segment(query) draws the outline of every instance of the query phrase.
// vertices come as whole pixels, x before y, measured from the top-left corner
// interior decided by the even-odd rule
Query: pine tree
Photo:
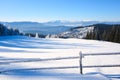
[[[39,38],[39,34],[37,32],[35,38]]]

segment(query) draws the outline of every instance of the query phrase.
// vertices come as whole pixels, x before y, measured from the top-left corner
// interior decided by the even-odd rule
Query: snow
[[[60,38],[58,37],[67,38],[77,38],[81,39],[85,37],[87,34],[87,32],[93,31],[94,27],[95,26],[90,26],[92,27],[87,27],[79,28],[71,30],[65,31],[67,32],[63,32],[59,34],[57,34],[47,35],[46,38]]]
[[[119,67],[109,68],[100,68],[102,67],[96,68],[88,68],[83,69],[83,71],[84,75],[80,75],[79,72],[79,68],[59,69],[47,69],[43,70],[38,68],[49,68],[54,67],[79,66],[79,58],[73,59],[56,60],[38,61],[41,59],[50,59],[66,57],[74,57],[79,56],[79,54],[80,50],[83,54],[92,53],[90,54],[109,53],[116,53],[120,52],[120,44],[116,43],[107,42],[103,41],[88,40],[80,39],[72,39],[74,38],[68,39],[64,39],[52,38],[48,39],[38,38],[33,38],[22,36],[7,36],[5,37],[0,37],[0,71],[7,71],[9,72],[4,72],[0,74],[0,80],[46,80],[109,80],[109,78],[105,75],[107,74],[111,75],[120,74],[120,69]],[[116,64],[120,64],[120,55],[104,56],[106,55],[102,56],[87,56],[83,58],[83,65],[103,65],[107,64],[109,65]],[[112,79],[115,80],[119,80],[119,78],[115,78],[117,79]],[[31,70],[26,70],[29,69]]]

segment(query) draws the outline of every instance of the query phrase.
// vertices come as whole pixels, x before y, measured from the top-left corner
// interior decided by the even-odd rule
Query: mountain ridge
[[[57,21],[42,22],[41,23],[39,22],[26,21],[14,22],[0,22],[3,24],[12,28],[20,29],[19,30],[20,32],[27,33],[33,33],[33,34],[37,33],[46,35],[51,34],[60,34],[60,33],[68,31],[74,28],[78,28],[83,26],[86,27],[90,25],[97,24],[120,24],[120,22],[118,21],[114,22],[116,21],[111,22],[109,21],[104,22],[106,21],[102,22],[103,21],[67,21],[55,20]]]

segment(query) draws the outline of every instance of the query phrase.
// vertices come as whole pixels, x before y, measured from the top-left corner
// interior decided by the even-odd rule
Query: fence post
[[[79,55],[80,58],[79,61],[80,73],[81,74],[83,74],[82,65],[82,52],[80,52]]]

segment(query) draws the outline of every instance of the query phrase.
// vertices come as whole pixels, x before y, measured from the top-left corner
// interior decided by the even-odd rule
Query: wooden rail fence
[[[29,62],[44,61],[49,61],[60,60],[75,59],[79,59],[79,66],[70,66],[56,67],[46,67],[42,68],[44,67],[38,68],[28,68],[24,69],[26,68],[22,69],[12,69],[0,71],[0,73],[8,72],[13,71],[19,70],[17,71],[22,70],[37,70],[52,69],[66,69],[79,68],[80,70],[80,74],[83,74],[83,68],[90,68],[103,67],[103,68],[106,67],[120,67],[120,64],[110,65],[91,65],[83,66],[83,58],[87,56],[94,56],[98,57],[96,56],[108,55],[106,56],[113,55],[120,55],[120,53],[93,53],[95,54],[91,53],[92,54],[88,53],[90,54],[84,54],[81,52],[80,51],[79,56],[67,57],[52,58],[42,59],[37,58],[39,59],[32,59],[34,58],[28,59],[19,59],[15,58],[17,59],[13,58],[5,59],[1,58],[0,60],[3,60],[7,62],[0,62],[0,65],[5,64],[19,63],[22,62],[20,63],[25,62]]]
[[[92,53],[86,54],[82,54],[82,52],[79,53],[80,59],[80,63],[79,61],[80,67],[80,74],[83,74],[83,68],[90,68],[103,67],[120,67],[120,64],[116,64],[112,65],[113,64],[109,65],[93,65],[83,66],[82,63],[83,58],[87,56],[97,56],[95,57],[99,56],[103,56],[116,55],[120,55],[119,51],[118,53]]]

